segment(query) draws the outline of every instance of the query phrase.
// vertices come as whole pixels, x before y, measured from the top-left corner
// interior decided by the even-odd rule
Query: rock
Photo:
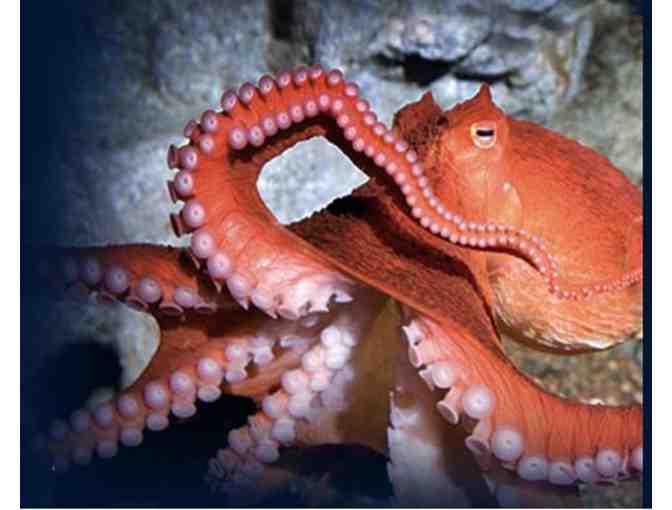
[[[597,11],[598,31],[589,55],[583,87],[575,101],[565,109],[560,111],[549,121],[548,126],[570,136],[604,154],[635,183],[642,185],[642,158],[643,134],[642,115],[643,101],[642,68],[643,64],[642,19],[631,15],[627,5],[599,1]]]
[[[79,74],[71,80],[76,109],[80,122],[71,126],[70,135],[75,138],[84,137],[91,147],[99,143],[116,146],[154,138],[161,133],[177,134],[188,120],[203,111],[205,105],[218,106],[223,89],[253,79],[266,70],[264,57],[268,38],[266,23],[266,3],[260,0],[242,2],[234,8],[226,2],[195,0],[186,3],[178,0],[160,1],[155,0],[147,2],[109,1],[85,4],[86,28],[80,29],[86,42],[74,50],[79,63],[75,67]]]
[[[258,188],[262,199],[274,212],[278,220],[285,224],[291,223],[307,217],[315,211],[325,207],[336,198],[348,195],[356,188],[367,181],[367,176],[362,172],[336,147],[321,139],[312,139],[298,144],[271,161],[264,167],[258,182]],[[328,187],[319,183],[325,179],[334,184]]]
[[[593,32],[593,10],[590,2],[574,1],[538,2],[478,1],[428,2],[423,1],[397,2],[382,1],[317,3],[306,0],[288,2],[293,9],[291,39],[299,59],[306,53],[322,64],[344,68],[353,79],[364,84],[363,91],[384,118],[389,118],[399,106],[417,98],[430,87],[445,108],[465,98],[465,87],[457,85],[456,81],[467,85],[466,89],[475,91],[481,80],[495,85],[495,98],[507,112],[539,121],[547,119],[556,109],[571,100],[579,89],[583,67]],[[395,106],[390,110],[391,97]]]

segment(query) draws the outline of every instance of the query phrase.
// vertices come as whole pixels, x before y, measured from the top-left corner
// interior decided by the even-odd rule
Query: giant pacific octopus
[[[572,486],[638,477],[643,469],[642,407],[585,405],[549,394],[515,368],[503,352],[501,334],[539,349],[570,354],[609,347],[642,334],[642,195],[604,156],[541,126],[509,117],[494,104],[487,84],[471,99],[443,112],[429,93],[397,112],[391,130],[379,121],[355,83],[347,82],[340,70],[325,70],[316,65],[270,76],[223,93],[220,111],[208,110],[185,127],[186,144],[168,149],[169,197],[185,206],[170,219],[177,235],[190,235],[190,248],[137,244],[58,250],[48,263],[63,285],[96,293],[101,301],[118,300],[154,316],[161,330],[160,348],[139,378],[108,402],[75,411],[50,426],[48,446],[54,470],[114,456],[120,444],[133,448],[143,442],[143,429],[161,430],[169,426],[171,414],[182,419],[196,414],[195,400],[212,402],[225,393],[252,397],[259,407],[246,426],[230,431],[209,465],[208,483],[224,492],[272,484],[284,448],[331,443],[360,443],[388,455],[388,474],[399,501],[467,504],[458,473],[470,462],[493,488],[499,471],[532,487]],[[265,164],[294,145],[312,137],[325,137],[369,176],[368,183],[309,218],[288,226],[281,225],[261,201],[255,182]],[[395,331],[380,332],[392,320]]]

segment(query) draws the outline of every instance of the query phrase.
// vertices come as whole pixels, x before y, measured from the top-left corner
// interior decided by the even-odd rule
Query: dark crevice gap
[[[434,82],[449,73],[455,64],[444,61],[430,60],[417,55],[406,55],[399,59],[391,58],[382,54],[378,54],[373,57],[374,64],[385,69],[401,67],[404,81],[423,87],[429,86]]]
[[[395,59],[382,55],[376,55],[373,60],[376,65],[384,69],[401,67],[404,81],[423,87],[428,87],[438,80],[447,75],[451,75],[459,80],[468,81],[476,81],[486,83],[490,85],[503,81],[508,83],[513,72],[509,72],[489,75],[472,73],[466,73],[459,70],[459,65],[460,61],[451,62],[427,59],[419,55],[406,55],[401,59]]]
[[[268,4],[270,16],[270,24],[272,36],[276,39],[292,42],[292,28],[295,22],[294,15],[294,0],[270,0]]]

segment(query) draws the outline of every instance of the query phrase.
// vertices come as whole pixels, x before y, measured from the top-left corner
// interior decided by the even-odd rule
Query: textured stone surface
[[[30,302],[34,310],[40,312],[31,328],[33,336],[24,336],[24,349],[31,354],[30,371],[38,371],[44,368],[44,361],[55,356],[58,350],[72,343],[85,343],[94,341],[113,348],[118,354],[122,372],[120,383],[123,388],[133,382],[148,363],[158,347],[158,324],[152,319],[121,304],[101,306],[93,296],[82,299],[68,299],[56,302],[52,301],[46,302],[34,297]],[[52,342],[44,342],[46,338]]]
[[[572,99],[580,87],[583,66],[593,32],[594,5],[590,2],[574,1],[519,2],[497,1],[382,1],[317,3],[305,0],[292,3],[295,22],[291,37],[296,63],[307,54],[326,65],[342,67],[355,80],[363,83],[362,89],[385,118],[398,109],[390,110],[387,101],[394,100],[398,106],[415,99],[429,88],[446,108],[473,92],[482,80],[494,85],[494,97],[508,112],[537,120],[545,120],[558,108]],[[386,100],[375,101],[382,95]]]
[[[186,2],[153,0],[141,2],[105,0],[88,4],[81,16],[86,25],[82,30],[90,39],[72,52],[80,62],[78,75],[72,81],[75,111],[79,116],[80,123],[72,125],[69,131],[73,138],[85,138],[90,145],[103,144],[116,146],[156,137],[160,134],[180,132],[175,129],[203,110],[203,105],[217,105],[223,89],[253,78],[267,69],[264,58],[269,37],[266,27],[266,4],[261,0],[241,2],[234,9],[226,2],[194,0]]]
[[[598,29],[587,63],[583,89],[574,102],[558,112],[549,122],[549,126],[603,153],[634,182],[642,184],[642,113],[643,101],[642,76],[643,56],[641,19],[628,15],[626,6],[604,2],[600,4]]]
[[[282,223],[290,223],[306,217],[316,210],[323,208],[336,198],[348,195],[351,191],[367,181],[366,175],[350,162],[337,147],[321,139],[312,139],[296,145],[268,163],[264,168],[259,180],[258,187],[261,197]],[[324,187],[323,180],[336,183],[333,187]],[[284,188],[296,191],[277,193]]]

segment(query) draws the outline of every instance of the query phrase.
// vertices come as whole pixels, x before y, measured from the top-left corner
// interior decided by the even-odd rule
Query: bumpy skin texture
[[[156,316],[162,335],[159,351],[141,377],[112,401],[92,410],[80,410],[51,426],[49,447],[56,468],[90,461],[94,451],[104,458],[115,454],[119,443],[132,447],[141,443],[144,426],[157,431],[169,425],[169,415],[192,416],[196,398],[211,402],[224,392],[253,397],[260,408],[245,427],[230,432],[227,445],[210,462],[209,483],[228,493],[285,479],[273,466],[285,446],[357,442],[390,454],[388,471],[401,503],[423,492],[412,488],[405,470],[426,473],[457,502],[470,500],[455,477],[455,463],[474,462],[471,479],[483,475],[492,491],[498,468],[520,476],[522,500],[537,487],[563,486],[633,477],[642,471],[641,407],[587,406],[549,395],[516,370],[500,348],[501,331],[538,348],[572,352],[611,346],[641,333],[641,195],[606,159],[572,141],[533,124],[510,119],[494,105],[485,86],[476,97],[444,113],[428,95],[397,113],[394,130],[387,130],[340,73],[315,67],[260,78],[258,87],[247,84],[222,96],[222,112],[208,111],[185,127],[186,145],[168,150],[168,166],[177,172],[168,185],[172,199],[186,204],[172,219],[177,234],[192,234],[189,250],[137,245],[59,251],[51,258],[54,280],[97,293],[104,300],[119,299]],[[263,204],[254,185],[263,165],[296,143],[316,135],[328,138],[370,176],[370,181],[351,196],[291,227],[280,226]],[[376,328],[391,297],[398,305],[396,338],[384,340]],[[399,402],[404,391],[417,402],[407,414]],[[409,370],[419,378],[409,383]],[[395,369],[399,351],[403,364]]]

